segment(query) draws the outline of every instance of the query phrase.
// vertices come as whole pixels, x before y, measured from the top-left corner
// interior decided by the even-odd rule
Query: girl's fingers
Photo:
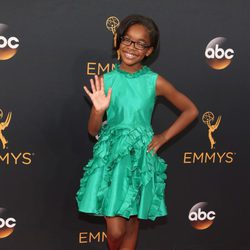
[[[101,78],[101,91],[105,90],[104,89],[104,80],[102,76]]]
[[[153,154],[155,153],[155,149],[153,148],[151,148],[147,150],[148,154],[149,152]]]
[[[96,88],[94,84],[94,80],[92,79],[90,79],[91,86],[93,94],[95,91],[96,93]]]
[[[151,151],[152,147],[153,148],[152,144],[149,144],[147,150],[147,152]]]
[[[99,78],[96,74],[95,76],[96,88],[97,91],[99,91],[101,87],[100,86]]]
[[[158,148],[157,144],[153,141],[151,141],[148,145],[147,152],[151,152],[149,151],[153,152],[154,155],[158,149]],[[152,150],[154,151],[151,151]]]
[[[111,96],[112,90],[112,88],[109,88],[107,96],[107,97],[109,101]]]
[[[92,95],[92,94],[84,84],[84,87],[83,87],[85,91],[88,95],[90,98]]]
[[[147,152],[152,152],[150,153],[155,154],[157,150],[157,147],[152,145],[153,146],[150,146],[147,150]]]

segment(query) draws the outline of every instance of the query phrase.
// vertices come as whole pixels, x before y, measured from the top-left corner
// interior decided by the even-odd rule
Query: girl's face
[[[125,45],[122,41],[120,44],[120,52],[122,63],[127,65],[128,66],[140,66],[142,61],[145,56],[149,56],[153,51],[153,47],[146,48],[142,49],[138,49],[134,47],[137,46],[133,43],[129,44],[131,45]],[[130,26],[124,36],[127,40],[131,40],[134,42],[140,42],[140,44],[150,45],[151,43],[149,33],[147,29],[147,28],[140,24],[135,24],[131,26]]]

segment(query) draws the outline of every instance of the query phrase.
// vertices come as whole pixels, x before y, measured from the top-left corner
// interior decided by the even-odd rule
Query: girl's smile
[[[138,55],[137,56],[134,52],[130,51],[124,51],[124,53],[125,57],[129,59],[133,59],[137,57]]]

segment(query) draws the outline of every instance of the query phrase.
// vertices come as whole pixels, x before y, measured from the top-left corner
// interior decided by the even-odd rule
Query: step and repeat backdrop
[[[102,74],[113,69],[116,58],[112,57],[113,30],[123,18],[130,14],[141,14],[151,17],[158,25],[161,33],[159,51],[147,64],[154,70],[169,80],[174,86],[192,99],[199,109],[199,117],[186,129],[157,152],[168,163],[165,198],[169,213],[167,217],[158,218],[154,221],[141,221],[137,250],[250,250],[249,229],[250,218],[249,139],[249,86],[250,1],[235,1],[162,0],[156,1],[149,0],[71,1],[62,0],[24,1],[1,1],[0,16],[0,250],[40,250],[107,249],[105,220],[101,217],[89,216],[78,212],[75,197],[84,166],[92,156],[92,151],[97,139],[88,135],[87,126],[91,104],[83,89],[84,84],[90,86],[89,80],[96,74]],[[156,134],[162,132],[178,117],[179,111],[163,98],[158,96],[152,119],[152,126]]]

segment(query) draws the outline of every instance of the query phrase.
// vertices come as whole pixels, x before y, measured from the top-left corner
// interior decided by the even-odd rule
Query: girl
[[[84,168],[85,172],[80,182],[80,186],[76,197],[79,211],[99,216],[104,216],[107,228],[107,238],[109,249],[114,250],[134,250],[136,245],[140,219],[149,219],[154,221],[156,217],[168,215],[164,199],[167,163],[156,154],[159,148],[180,132],[198,116],[198,111],[195,105],[188,97],[181,93],[167,80],[142,63],[144,59],[152,55],[157,49],[159,34],[158,28],[152,19],[139,15],[130,15],[123,20],[118,28],[114,44],[120,59],[120,64],[115,64],[115,68],[110,72],[90,80],[92,92],[84,85],[84,90],[90,98],[93,104],[88,123],[88,132],[93,136],[99,135],[98,140],[94,147],[93,157]],[[161,133],[154,135],[151,125],[151,117],[155,102],[156,96],[163,96],[180,110],[181,114],[171,126]],[[105,112],[107,112],[107,123],[102,123]]]

